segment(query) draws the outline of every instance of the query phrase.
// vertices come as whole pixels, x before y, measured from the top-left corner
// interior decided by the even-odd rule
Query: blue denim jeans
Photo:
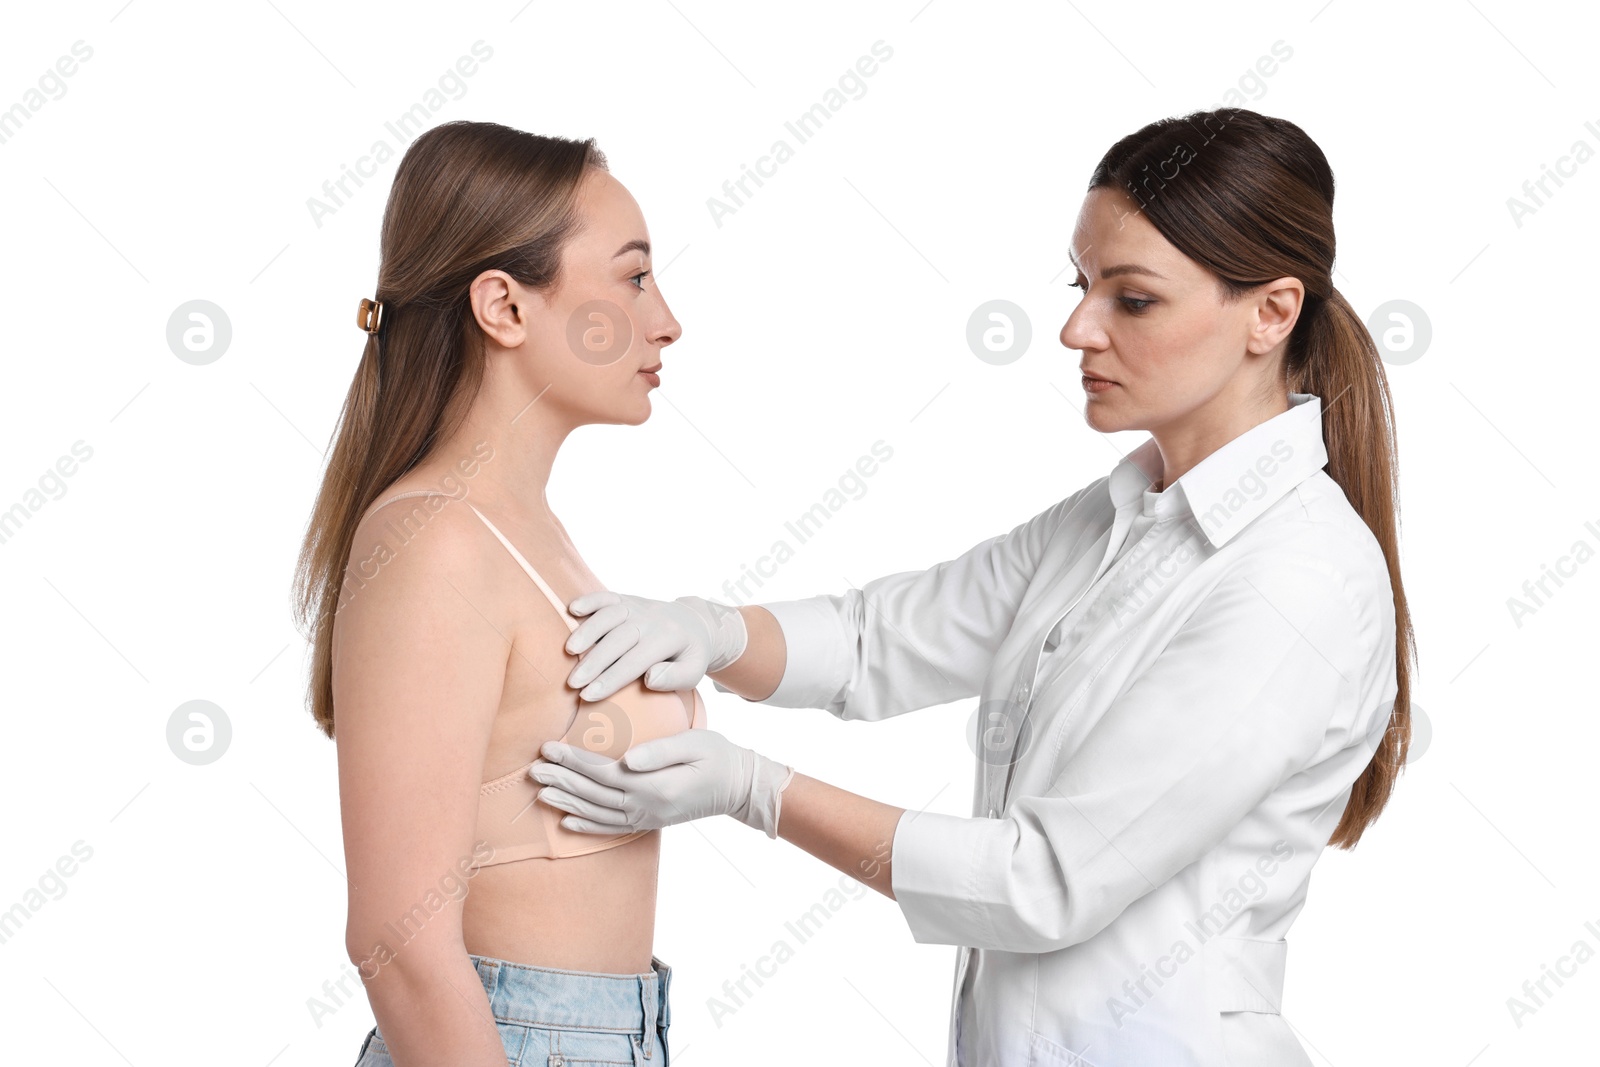
[[[589,1064],[631,1064],[635,1067],[669,1067],[667,1035],[670,1018],[668,994],[672,969],[652,955],[650,973],[614,974],[537,967],[471,954],[485,991],[511,1067],[578,1067]],[[355,1067],[394,1067],[378,1027],[368,1033]]]

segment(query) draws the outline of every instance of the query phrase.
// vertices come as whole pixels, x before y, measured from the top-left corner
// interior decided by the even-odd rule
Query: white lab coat
[[[788,667],[769,705],[825,708],[843,720],[873,720],[979,695],[985,733],[968,741],[978,753],[972,818],[906,811],[893,838],[892,888],[916,942],[958,945],[948,1059],[961,1067],[1311,1064],[1280,1013],[1289,928],[1304,902],[1311,870],[1386,728],[1397,688],[1393,592],[1381,548],[1324,467],[1320,397],[1291,392],[1291,407],[1216,450],[1160,494],[1149,490],[1162,471],[1153,437],[1123,458],[1111,472],[1011,530],[931,568],[884,576],[843,594],[765,604],[783,627]]]

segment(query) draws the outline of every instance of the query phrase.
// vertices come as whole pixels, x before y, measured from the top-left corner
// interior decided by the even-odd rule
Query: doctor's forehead
[[[1171,264],[1173,255],[1181,255],[1145,217],[1138,203],[1123,190],[1103,186],[1091,191],[1086,197],[1075,224],[1068,254],[1074,266],[1081,270],[1110,271],[1110,276],[1131,272],[1118,268],[1141,263],[1146,269],[1143,273],[1160,277],[1163,262]]]

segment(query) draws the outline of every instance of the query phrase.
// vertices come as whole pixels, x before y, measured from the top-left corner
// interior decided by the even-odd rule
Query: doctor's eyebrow
[[[613,258],[617,258],[631,251],[637,250],[643,252],[647,257],[650,253],[650,246],[648,241],[636,238],[626,243],[614,254]]]
[[[1100,276],[1102,280],[1126,274],[1140,274],[1166,281],[1166,277],[1148,268],[1135,264],[1121,264],[1101,269]],[[1069,251],[1069,258],[1075,268],[1081,270],[1076,260]]]

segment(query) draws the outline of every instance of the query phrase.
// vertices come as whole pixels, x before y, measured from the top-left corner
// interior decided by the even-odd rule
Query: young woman
[[[660,834],[642,830],[595,836],[563,829],[526,772],[542,741],[558,739],[613,757],[639,741],[705,725],[700,695],[624,686],[600,702],[582,701],[564,682],[577,658],[561,647],[577,624],[564,602],[603,585],[584,562],[545,498],[550,472],[566,436],[586,423],[637,424],[648,418],[664,350],[681,332],[652,278],[649,236],[639,208],[593,143],[542,137],[490,123],[449,122],[420,135],[400,162],[383,220],[377,300],[362,300],[358,322],[369,334],[342,416],[297,570],[298,611],[314,637],[310,708],[337,750],[349,892],[347,951],[360,969],[378,1022],[360,1052],[360,1065],[622,1062],[667,1067],[669,968],[651,952]]]
[[[1333,177],[1322,151],[1297,125],[1244,110],[1226,109],[1152,123],[1114,144],[1095,169],[1070,245],[1082,298],[1059,335],[1080,356],[1087,422],[1102,432],[1145,428],[1152,435],[1104,476],[1018,526],[930,569],[884,576],[845,593],[715,612],[690,597],[667,603],[608,593],[583,595],[568,606],[586,619],[567,647],[587,654],[567,681],[597,699],[652,667],[651,684],[690,686],[708,669],[722,690],[783,707],[823,707],[842,719],[874,720],[977,695],[975,800],[972,818],[904,811],[795,773],[786,790],[766,759],[707,730],[645,742],[612,762],[549,743],[531,772],[572,829],[610,834],[734,810],[775,812],[778,835],[897,901],[917,942],[959,945],[949,1055],[958,1065],[1310,1065],[1280,1013],[1289,928],[1304,902],[1311,870],[1326,843],[1351,848],[1384,807],[1408,748],[1412,631],[1398,566],[1393,421],[1382,362],[1361,320],[1334,287]]]

